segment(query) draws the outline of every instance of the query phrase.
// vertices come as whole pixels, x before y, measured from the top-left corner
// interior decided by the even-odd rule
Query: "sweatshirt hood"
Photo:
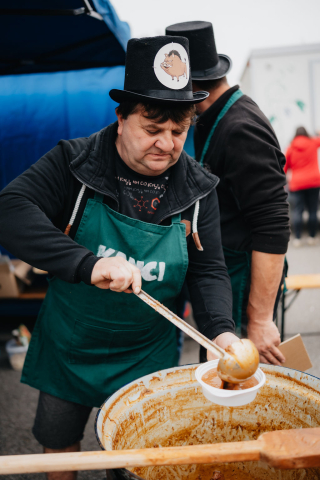
[[[115,196],[115,181],[114,146],[117,133],[117,122],[112,124],[88,138],[85,147],[73,154],[73,159],[70,164],[71,173],[82,183],[94,190],[104,194]],[[179,161],[171,168],[170,182],[170,186],[163,201],[167,206],[167,211],[182,211],[196,202],[197,200],[205,197],[216,187],[219,182],[218,178],[201,167],[197,162],[182,151]]]

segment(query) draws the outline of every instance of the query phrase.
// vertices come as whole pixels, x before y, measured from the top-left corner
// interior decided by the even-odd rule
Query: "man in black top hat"
[[[284,358],[277,347],[280,342],[279,332],[273,321],[275,307],[283,270],[285,253],[290,235],[287,196],[283,188],[286,182],[283,170],[285,159],[270,123],[252,99],[242,93],[237,86],[230,88],[225,77],[233,64],[228,56],[217,54],[212,24],[208,22],[195,21],[175,24],[166,28],[166,34],[183,36],[189,39],[192,79],[194,93],[205,89],[210,93],[209,97],[197,107],[198,117],[194,136],[196,159],[213,173],[220,177],[220,182],[217,188],[220,209],[222,241],[233,291],[233,317],[239,330],[256,344],[262,362],[280,365]]]
[[[195,111],[194,104],[207,98],[208,92],[192,92],[187,38],[162,36],[153,38],[133,39],[128,42],[124,90],[112,90],[109,96],[121,104],[116,110],[119,121],[88,137],[63,141],[5,188],[0,195],[0,244],[28,263],[49,272],[52,277],[39,319],[33,333],[21,380],[41,391],[33,432],[47,452],[78,451],[86,422],[93,406],[100,406],[107,397],[124,385],[149,373],[178,365],[176,328],[134,295],[124,295],[131,288],[137,294],[141,287],[173,310],[186,275],[197,322],[202,333],[224,348],[239,339],[234,335],[231,287],[222,251],[217,190],[218,178],[203,169],[182,150]],[[74,472],[50,473],[49,479],[74,480]]]

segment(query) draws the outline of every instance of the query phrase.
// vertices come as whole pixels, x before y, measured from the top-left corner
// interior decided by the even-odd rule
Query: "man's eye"
[[[158,131],[147,130],[147,134],[148,133],[152,135],[154,135],[160,132]]]
[[[177,136],[179,136],[183,134],[185,132],[183,131],[173,131],[173,134]]]

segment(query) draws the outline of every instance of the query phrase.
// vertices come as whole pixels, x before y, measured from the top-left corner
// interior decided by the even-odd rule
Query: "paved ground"
[[[12,370],[4,352],[4,343],[10,336],[10,330],[16,326],[13,320],[12,325],[1,320],[0,327],[0,455],[35,453],[41,452],[41,448],[34,439],[31,432],[37,401],[37,391],[19,383],[20,374]],[[319,347],[320,325],[320,290],[303,290],[299,295],[295,302],[287,313],[286,339],[299,332],[302,336],[314,365],[309,372],[320,377],[320,351]],[[320,273],[320,243],[312,247],[304,245],[299,248],[290,247],[287,257],[289,264],[289,274],[312,273]],[[96,408],[92,413],[86,428],[85,437],[82,445],[84,450],[99,450],[95,437],[93,427]],[[198,359],[198,348],[192,340],[185,339],[183,355],[180,364],[197,363]],[[37,475],[26,475],[2,476],[3,479],[9,480],[44,480],[45,476],[41,474]],[[87,480],[100,479],[104,477],[103,472],[82,472],[79,476],[79,480]]]

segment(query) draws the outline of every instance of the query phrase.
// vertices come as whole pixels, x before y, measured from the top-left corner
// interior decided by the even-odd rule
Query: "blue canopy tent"
[[[56,145],[59,140],[87,136],[114,121],[116,117],[114,111],[116,104],[110,99],[108,92],[113,88],[123,88],[126,44],[130,36],[129,25],[119,20],[109,0],[28,0],[11,0],[11,2],[0,0],[0,39],[1,44],[0,65],[0,189],[35,162],[45,153]]]
[[[125,53],[126,45],[131,32],[127,24],[119,20],[109,0],[93,0],[92,4],[87,0],[31,0],[27,3],[23,0],[13,0],[9,3],[0,0],[0,35],[2,47],[0,57],[0,188],[2,188],[49,150],[62,138],[73,138],[79,136],[86,136],[102,128],[115,120],[114,109],[116,105],[108,96],[110,88],[123,88]]]

